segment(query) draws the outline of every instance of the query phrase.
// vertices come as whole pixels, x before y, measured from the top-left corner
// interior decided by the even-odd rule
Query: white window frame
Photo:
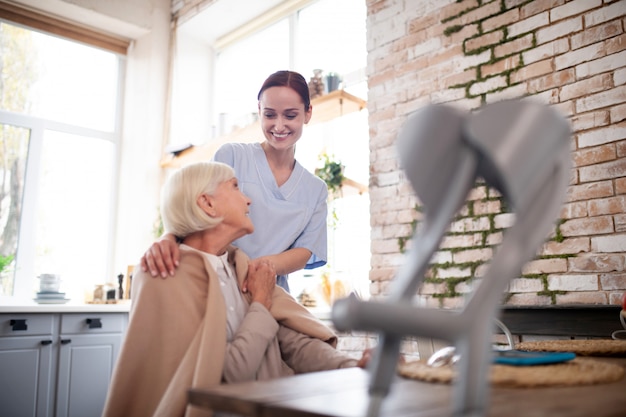
[[[30,133],[23,197],[18,236],[18,244],[15,263],[12,298],[28,298],[32,296],[36,274],[33,259],[35,259],[35,214],[40,190],[38,182],[44,132],[48,130],[86,137],[92,139],[101,139],[112,143],[115,147],[114,165],[113,170],[115,176],[109,201],[109,219],[101,219],[107,222],[110,233],[107,247],[105,276],[113,276],[113,269],[115,250],[117,214],[122,135],[122,120],[126,67],[125,56],[118,47],[109,48],[100,43],[91,46],[113,52],[118,60],[118,78],[114,127],[112,132],[91,129],[0,109],[0,123],[28,129]],[[48,35],[60,37],[71,42],[85,43],[84,38],[59,36],[36,27],[21,25],[29,30],[39,31]],[[11,25],[19,24],[13,21],[0,18],[4,22]],[[70,226],[67,233],[73,233]],[[80,231],[81,234],[89,231]],[[78,242],[81,236],[77,236]]]

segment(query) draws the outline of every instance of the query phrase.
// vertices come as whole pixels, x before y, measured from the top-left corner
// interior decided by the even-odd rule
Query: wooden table
[[[209,390],[189,390],[189,403],[203,408],[255,417],[363,417],[367,415],[369,373],[359,368],[347,369],[313,373],[261,382],[252,382],[219,386]],[[626,417],[626,377],[615,383],[569,387],[539,388],[492,388],[488,417],[516,415],[538,417]],[[383,403],[379,416],[384,417],[451,417],[452,389],[450,385],[423,382],[397,377],[393,384],[391,392]],[[626,358],[601,358],[621,365],[626,367]]]

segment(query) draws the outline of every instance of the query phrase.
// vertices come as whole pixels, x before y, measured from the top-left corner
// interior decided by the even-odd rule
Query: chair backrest
[[[504,238],[493,259],[483,281],[489,283],[475,289],[466,309],[485,308],[484,303],[497,309],[502,294],[511,279],[518,276],[524,263],[531,259],[547,237],[563,202],[569,181],[570,159],[569,147],[571,132],[567,121],[552,108],[535,102],[515,100],[486,105],[482,110],[468,118],[464,131],[464,139],[478,154],[477,176],[484,178],[487,184],[497,189],[502,195],[515,214],[515,224],[504,233]]]
[[[338,300],[333,306],[332,319],[338,330],[355,330],[378,331],[381,337],[371,365],[370,394],[374,405],[388,392],[398,357],[401,338],[408,335],[453,341],[461,357],[457,365],[459,377],[456,383],[453,410],[454,414],[479,416],[484,413],[488,395],[487,371],[492,358],[491,337],[494,321],[498,315],[502,295],[511,279],[518,276],[524,263],[531,259],[547,235],[558,214],[569,180],[570,159],[569,142],[571,134],[568,123],[553,108],[528,100],[512,100],[487,105],[475,113],[466,115],[446,105],[434,105],[424,108],[409,119],[398,139],[400,160],[410,182],[425,208],[423,224],[417,229],[404,263],[391,285],[390,296],[381,301]],[[423,279],[431,259],[456,214],[479,176],[501,193],[515,214],[515,222],[504,234],[503,239],[479,285],[475,286],[463,310],[459,312],[422,308],[412,305],[411,301]]]

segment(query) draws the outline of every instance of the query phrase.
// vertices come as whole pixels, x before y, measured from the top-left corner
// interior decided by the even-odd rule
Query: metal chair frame
[[[380,301],[362,301],[352,297],[337,301],[332,308],[332,319],[338,330],[359,330],[379,332],[379,343],[369,366],[370,378],[370,400],[368,416],[376,416],[384,399],[390,390],[399,357],[401,340],[408,335],[446,340],[452,343],[461,357],[457,364],[458,378],[454,385],[452,412],[454,416],[485,416],[489,398],[488,373],[493,354],[492,345],[493,324],[499,315],[501,298],[512,278],[519,276],[523,264],[534,257],[537,249],[545,240],[559,212],[569,180],[570,161],[569,146],[571,132],[567,121],[552,108],[529,100],[510,100],[487,105],[472,114],[465,114],[448,105],[430,105],[410,117],[398,138],[398,148],[402,166],[425,210],[424,220],[414,236],[404,264],[391,284],[389,296]],[[514,209],[515,222],[507,231],[484,276],[469,295],[462,310],[456,311],[420,307],[413,304],[412,300],[422,282],[432,256],[438,248],[456,213],[465,202],[467,195],[479,177],[502,194],[508,205]]]

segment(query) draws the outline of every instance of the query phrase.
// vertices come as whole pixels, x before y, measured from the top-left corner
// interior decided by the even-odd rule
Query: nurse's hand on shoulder
[[[269,310],[272,305],[272,297],[276,284],[276,271],[274,265],[270,262],[266,260],[259,262],[250,262],[248,265],[248,274],[242,286],[242,291],[245,293],[250,293],[253,302],[258,302],[264,305]]]
[[[153,243],[149,249],[144,254],[141,258],[141,269],[148,272],[154,277],[160,276],[166,278],[168,275],[173,276],[175,272],[175,268],[179,265],[180,254],[178,245],[175,236],[170,234],[166,234],[157,241]]]

